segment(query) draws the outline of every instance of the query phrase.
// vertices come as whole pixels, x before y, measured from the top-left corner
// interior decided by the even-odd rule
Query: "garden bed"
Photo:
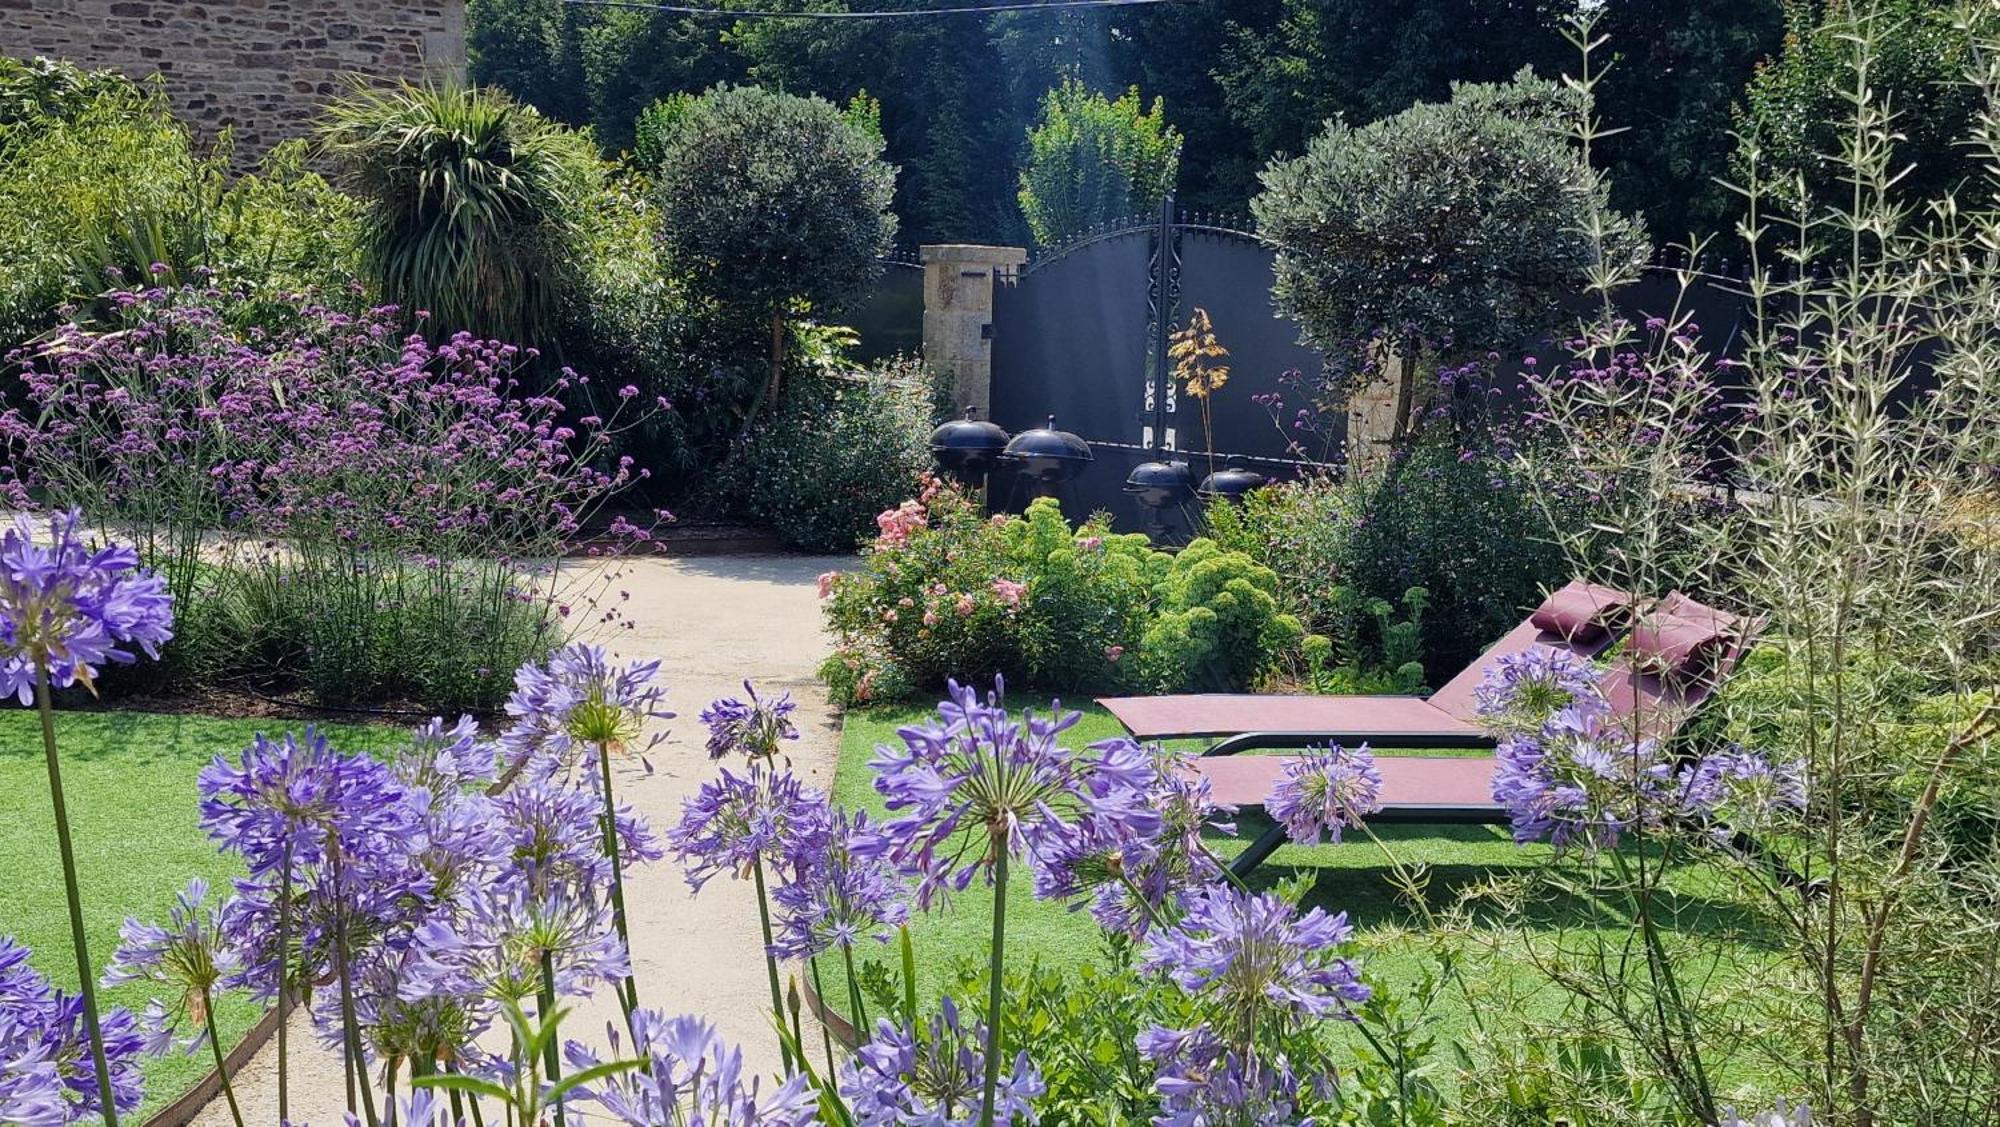
[[[92,956],[101,967],[117,949],[119,926],[128,915],[151,921],[164,917],[175,895],[195,876],[221,886],[241,874],[239,862],[218,850],[198,827],[196,776],[216,755],[236,755],[258,732],[291,726],[260,720],[120,711],[59,714],[64,776]],[[0,866],[10,877],[0,884],[0,934],[10,935],[36,953],[35,967],[61,988],[74,989],[75,974],[36,716],[29,710],[0,711]],[[146,1103],[138,1121],[169,1105],[208,1073],[212,1060],[206,1051],[193,1055],[177,1053],[146,1060]],[[216,1013],[225,1043],[235,1044],[264,1011],[238,991],[219,997]],[[347,747],[384,747],[396,730],[352,725],[322,725],[337,743]],[[139,982],[102,991],[103,1003],[143,1011],[155,987]]]

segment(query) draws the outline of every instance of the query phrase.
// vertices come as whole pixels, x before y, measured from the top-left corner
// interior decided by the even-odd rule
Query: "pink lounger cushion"
[[[1379,756],[1374,761],[1383,781],[1379,794],[1383,807],[1408,811],[1428,807],[1465,808],[1495,806],[1490,790],[1496,762],[1491,756],[1454,757]],[[1263,806],[1289,757],[1270,755],[1239,755],[1190,759],[1185,762],[1209,780],[1215,802],[1249,809]]]
[[[1420,698],[1393,696],[1317,696],[1229,694],[1184,694],[1103,699],[1101,703],[1138,739],[1213,738],[1248,732],[1345,732],[1386,744],[1393,735],[1479,735],[1480,728],[1439,709]]]
[[[1555,634],[1569,641],[1588,643],[1605,637],[1616,629],[1633,602],[1631,595],[1613,588],[1576,581],[1552,593],[1530,616],[1530,620],[1538,629]]]

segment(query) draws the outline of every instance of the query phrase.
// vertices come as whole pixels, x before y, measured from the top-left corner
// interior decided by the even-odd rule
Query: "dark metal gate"
[[[1298,343],[1296,326],[1276,313],[1271,303],[1274,251],[1244,223],[1178,212],[1170,198],[1155,217],[1113,223],[1039,255],[994,293],[991,405],[995,421],[1013,433],[1042,424],[1048,415],[1092,444],[1096,462],[1061,494],[1071,517],[1107,509],[1120,529],[1145,529],[1153,516],[1121,491],[1132,467],[1153,460],[1186,460],[1197,481],[1232,455],[1245,457],[1252,468],[1279,477],[1297,472],[1287,435],[1264,397],[1284,394],[1283,377],[1288,370],[1316,371],[1322,359]],[[1213,451],[1205,437],[1200,404],[1174,381],[1167,346],[1195,307],[1208,311],[1221,344],[1229,349],[1230,379],[1210,399]],[[1006,482],[995,481],[994,501],[1020,505],[1026,496]],[[1176,513],[1171,523],[1185,530],[1186,518]]]

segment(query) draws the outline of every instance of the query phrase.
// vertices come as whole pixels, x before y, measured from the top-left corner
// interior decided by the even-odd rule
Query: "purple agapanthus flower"
[[[1156,815],[1156,823],[1146,827],[1121,818],[1096,818],[1087,814],[1061,833],[1039,855],[1036,870],[1036,895],[1049,900],[1088,897],[1091,915],[1105,930],[1141,940],[1155,927],[1180,919],[1187,897],[1221,872],[1221,866],[1202,839],[1205,832],[1234,833],[1234,808],[1215,804],[1207,778],[1186,767],[1180,757],[1156,745],[1144,747],[1125,739],[1153,763],[1153,779],[1146,789],[1145,805]]]
[[[28,964],[29,950],[0,935],[0,1122],[12,1123],[15,1103],[24,1122],[50,1121],[50,1077],[55,1079],[64,1116],[57,1123],[82,1121],[101,1116],[100,1096],[81,996],[55,989]],[[133,1015],[121,1007],[103,1012],[100,1023],[115,1110],[122,1114],[135,1111],[143,1099],[142,1057],[147,1044]]]
[[[579,1092],[576,1099],[602,1106],[612,1123],[633,1127],[805,1127],[818,1122],[819,1097],[800,1073],[764,1092],[760,1077],[746,1074],[740,1048],[723,1040],[713,1024],[692,1016],[667,1017],[657,1010],[637,1009],[631,1017],[636,1053],[646,1067],[610,1077]],[[571,1041],[565,1048],[571,1069],[578,1071],[598,1066],[600,1058],[583,1046]],[[609,1034],[614,1056],[618,1056],[619,1034],[614,1027]]]
[[[547,956],[554,972],[554,988],[559,995],[588,994],[596,984],[620,982],[630,974],[628,953],[613,926],[610,907],[600,900],[578,896],[563,887],[540,891],[505,882],[468,897],[463,919],[455,924],[435,919],[418,926],[401,993],[407,998],[442,997],[477,998],[519,1003],[535,998],[543,985],[542,957]]]
[[[1370,998],[1371,989],[1360,981],[1357,966],[1339,953],[1353,934],[1345,913],[1329,916],[1318,907],[1302,914],[1274,894],[1253,894],[1225,885],[1211,885],[1189,899],[1186,915],[1176,927],[1156,931],[1147,942],[1142,963],[1147,969],[1163,971],[1186,992],[1214,1001],[1231,1019],[1231,1028],[1255,1028],[1260,1015],[1273,1014],[1301,1019],[1352,1018],[1350,1007]]]
[[[1290,840],[1304,844],[1318,844],[1323,833],[1337,844],[1341,839],[1343,829],[1359,825],[1364,818],[1380,809],[1380,790],[1383,781],[1367,743],[1349,751],[1337,743],[1324,750],[1314,749],[1285,761],[1282,776],[1267,799],[1266,810],[1271,817],[1285,825]]]
[[[860,1127],[900,1127],[910,1124],[956,1127],[980,1122],[984,1076],[984,1025],[966,1026],[954,1002],[947,996],[920,1036],[885,1019],[879,1022],[874,1038],[859,1048],[841,1072],[839,1090]],[[1017,1053],[1011,1071],[1001,1071],[996,1088],[993,1123],[1004,1124],[1019,1118],[1034,1123],[1033,1101],[1047,1090],[1027,1051]]]
[[[522,882],[537,891],[561,886],[579,894],[592,894],[608,885],[611,873],[609,860],[604,854],[600,798],[587,789],[551,780],[520,781],[492,799],[498,830],[507,848],[508,862],[502,878]]]
[[[545,665],[525,664],[516,673],[516,688],[504,707],[513,724],[498,740],[501,757],[509,774],[519,773],[530,759],[541,757],[557,764],[574,765],[585,748],[601,747],[613,753],[643,751],[662,738],[657,734],[641,743],[647,721],[674,717],[664,707],[665,691],[654,683],[659,667],[658,661],[613,665],[603,647],[578,643],[559,649]]]
[[[74,510],[50,516],[45,542],[37,543],[33,524],[21,516],[0,537],[0,695],[13,695],[24,705],[33,704],[38,668],[46,666],[52,686],[93,685],[97,671],[107,663],[131,663],[137,659],[128,647],[136,646],[151,658],[172,636],[173,612],[163,579],[139,568],[138,556],[127,546],[90,547],[79,528],[80,514]]]
[[[1557,713],[1571,709],[1584,713],[1609,711],[1600,688],[1601,675],[1589,661],[1569,651],[1537,646],[1521,652],[1504,655],[1491,665],[1474,691],[1475,710],[1483,725],[1500,734],[1533,733]]]
[[[333,748],[322,732],[308,726],[302,737],[289,732],[275,740],[259,734],[235,764],[218,755],[198,776],[202,827],[220,847],[243,856],[254,879],[276,871],[289,859],[295,869],[324,862],[332,844],[356,865],[396,845],[415,825],[407,790],[387,765],[367,756],[342,753]]]
[[[832,810],[823,792],[801,783],[791,771],[774,770],[767,764],[755,761],[747,773],[739,775],[726,768],[685,802],[682,820],[667,833],[669,843],[682,864],[690,887],[697,890],[719,873],[745,874],[758,862],[795,876],[798,863],[823,854],[832,823]]]
[[[397,775],[407,786],[423,788],[440,797],[493,783],[496,772],[496,752],[480,738],[477,723],[472,716],[462,716],[448,727],[441,718],[433,718],[414,730],[407,745],[400,750],[394,764]]]
[[[732,697],[715,700],[700,715],[700,721],[710,730],[706,748],[711,759],[719,759],[739,753],[752,760],[775,758],[779,753],[783,742],[799,740],[801,734],[791,716],[798,708],[788,692],[769,700],[760,697],[751,682],[743,682],[748,701]]]
[[[1699,791],[1675,767],[1657,741],[1633,738],[1606,719],[1604,712],[1571,707],[1560,711],[1536,733],[1505,738],[1498,747],[1491,791],[1494,801],[1508,811],[1515,841],[1523,843],[1545,839],[1560,847],[1578,843],[1594,848],[1614,847],[1622,835],[1635,829],[1661,825],[1675,818],[1702,814]]]
[[[1809,1105],[1803,1102],[1795,1106],[1780,1098],[1771,1110],[1755,1112],[1747,1118],[1740,1116],[1733,1107],[1725,1109],[1718,1127],[1813,1127],[1814,1119]]]
[[[891,930],[908,920],[907,888],[895,870],[875,849],[875,831],[863,814],[834,810],[828,823],[821,847],[810,854],[791,859],[792,879],[771,893],[779,917],[777,935],[771,952],[775,957],[805,959],[832,948],[850,949],[864,936],[887,941]]]
[[[121,942],[103,978],[106,987],[144,980],[172,991],[149,1010],[147,1023],[155,1051],[163,1051],[174,1037],[174,1029],[184,1020],[192,1026],[184,1034],[184,1047],[193,1052],[207,1036],[206,1021],[216,988],[240,969],[240,957],[226,934],[223,904],[207,902],[208,883],[197,877],[177,896],[165,928],[128,917],[121,928]]]
[[[1778,764],[1761,755],[1736,745],[1708,755],[1681,775],[1679,800],[1685,813],[1705,815],[1711,835],[1725,844],[1738,832],[1754,835],[1767,830],[1783,819],[1805,811],[1807,800],[1804,763],[1800,761]]]
[[[1316,1120],[1301,1114],[1301,1084],[1287,1061],[1280,1057],[1270,1061],[1233,1048],[1207,1028],[1177,1029],[1155,1026],[1141,1032],[1136,1043],[1141,1055],[1155,1065],[1155,1088],[1161,1098],[1161,1114],[1152,1119],[1153,1127],[1209,1127],[1216,1124],[1238,1124],[1259,1127],[1312,1127]]]
[[[1081,755],[1062,745],[1060,735],[1081,720],[1078,712],[1013,717],[999,704],[1002,683],[984,703],[972,688],[952,682],[935,723],[899,729],[902,748],[879,744],[870,765],[876,773],[875,786],[895,817],[882,827],[883,853],[918,880],[918,903],[927,908],[946,889],[962,891],[982,872],[991,880],[991,862],[1003,852],[1035,859],[1053,850],[1076,823],[1088,816],[1101,824],[1122,823],[1141,836],[1157,832],[1160,818],[1145,802],[1156,772],[1144,751],[1130,741],[1109,741]]]

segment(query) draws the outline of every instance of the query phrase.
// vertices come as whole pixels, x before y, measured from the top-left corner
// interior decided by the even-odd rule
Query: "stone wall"
[[[321,104],[346,90],[351,74],[382,81],[431,77],[462,79],[465,71],[465,0],[0,0],[0,51],[15,57],[51,56],[89,67],[116,69],[136,78],[159,73],[178,112],[205,139],[233,129],[239,161],[249,161],[276,143],[307,133]]]

